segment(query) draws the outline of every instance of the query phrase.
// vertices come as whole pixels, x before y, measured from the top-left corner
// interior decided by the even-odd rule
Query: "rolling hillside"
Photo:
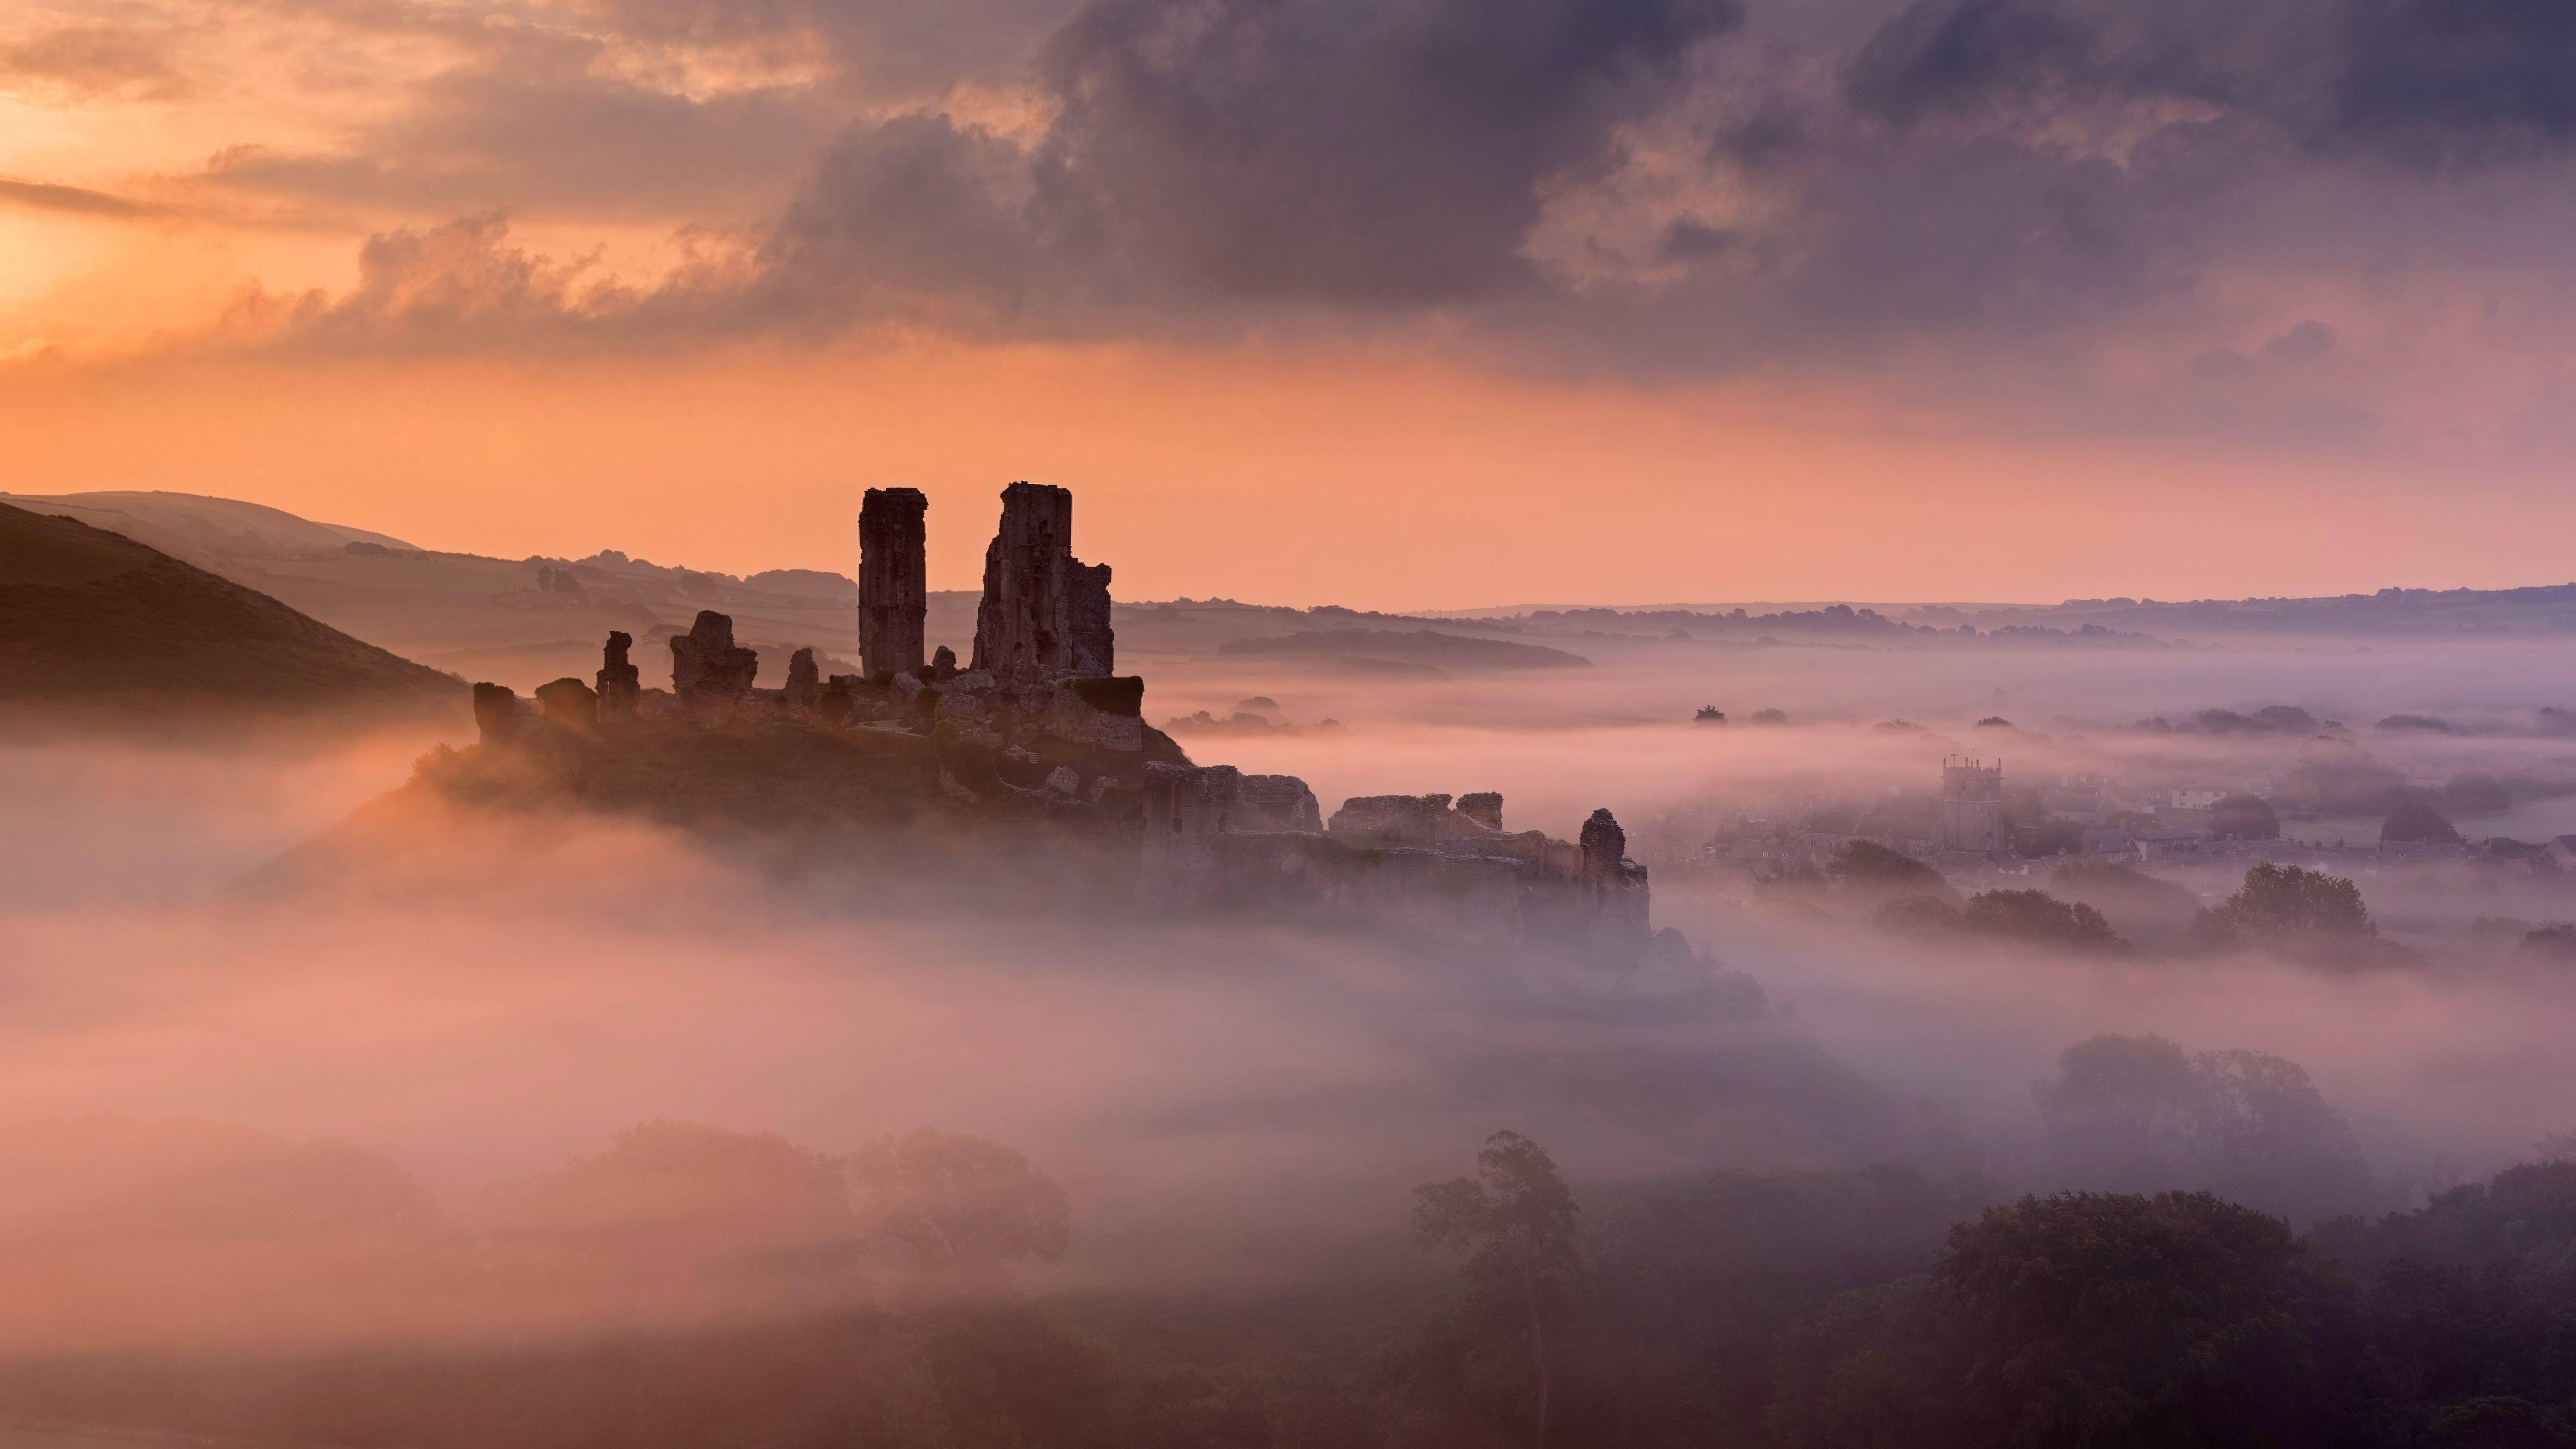
[[[466,683],[343,634],[273,599],[150,547],[74,520],[0,505],[0,711],[16,723],[50,717],[183,731],[215,720],[350,715],[464,720],[469,709]]]

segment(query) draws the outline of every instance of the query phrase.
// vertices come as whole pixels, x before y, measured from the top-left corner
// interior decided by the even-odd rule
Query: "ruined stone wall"
[[[699,612],[688,635],[674,635],[670,642],[673,653],[673,690],[683,703],[717,703],[739,700],[750,693],[758,664],[757,652],[734,644],[731,618],[712,610]]]
[[[861,510],[858,620],[862,667],[870,676],[918,672],[924,665],[926,605],[926,497],[915,488],[867,489]]]
[[[1460,796],[1455,809],[1448,794],[1351,797],[1331,816],[1329,832],[1355,840],[1425,847],[1460,841],[1480,847],[1511,838],[1502,830],[1503,796],[1491,791]]]
[[[1646,872],[1625,858],[1625,836],[1607,810],[1595,813],[1578,844],[1501,830],[1501,797],[1488,793],[1467,797],[1468,810],[1452,810],[1449,795],[1353,797],[1334,813],[1329,830],[1318,834],[1312,823],[1311,791],[1292,776],[1245,776],[1230,767],[1156,766],[1144,787],[1140,899],[1165,909],[1225,906],[1307,909],[1359,916],[1474,943],[1509,943],[1555,952],[1602,969],[1624,970],[1636,964],[1651,936]]]
[[[494,683],[478,682],[472,687],[473,709],[480,742],[486,746],[505,745],[518,739],[522,725],[518,698],[511,689]]]
[[[816,709],[825,690],[813,650],[809,647],[801,647],[792,652],[782,695],[785,703],[792,708],[809,712]]]
[[[1348,798],[1332,816],[1328,828],[1332,835],[1397,844],[1427,845],[1443,835],[1443,816],[1449,813],[1450,797],[1444,793],[1418,796],[1391,795]]]
[[[564,677],[539,687],[535,692],[544,723],[549,727],[587,733],[596,727],[600,718],[600,700],[594,690],[576,678]]]
[[[1243,776],[1233,767],[1148,764],[1142,789],[1138,898],[1145,905],[1169,909],[1185,909],[1215,904],[1231,874],[1221,842],[1230,831]]]
[[[1238,788],[1233,828],[1244,833],[1294,833],[1319,834],[1323,830],[1318,801],[1300,778],[1286,775],[1244,775]]]
[[[1065,488],[1017,482],[1003,490],[1001,522],[988,551],[971,668],[1011,684],[1067,677],[1114,673],[1114,635],[1110,625],[1109,567],[1079,564],[1071,554],[1072,496]]]

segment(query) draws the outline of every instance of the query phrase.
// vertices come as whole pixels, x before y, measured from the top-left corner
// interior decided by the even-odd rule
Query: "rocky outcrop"
[[[750,693],[757,670],[757,653],[734,644],[731,617],[714,611],[700,611],[689,634],[672,636],[674,694],[684,703],[693,704],[738,701]]]
[[[1503,828],[1502,814],[1503,797],[1497,792],[1478,792],[1460,796],[1456,803],[1456,810],[1459,815],[1488,829],[1500,832]]]
[[[603,653],[603,665],[595,677],[599,716],[610,719],[622,719],[634,716],[641,694],[640,669],[628,659],[633,637],[624,631],[612,631],[607,636]]]
[[[544,722],[547,726],[587,733],[596,728],[600,717],[600,698],[593,689],[576,678],[565,677],[539,687],[535,693]]]
[[[926,608],[926,498],[920,491],[908,488],[867,489],[859,519],[860,547],[858,624],[863,669],[872,677],[896,673],[916,673],[923,667]]]
[[[1114,637],[1110,620],[1110,567],[1081,565],[1071,553],[1072,498],[1068,489],[1017,481],[1003,491],[1001,523],[988,550],[972,667],[1011,683],[1040,682],[1071,676],[1107,675],[1114,671]]]

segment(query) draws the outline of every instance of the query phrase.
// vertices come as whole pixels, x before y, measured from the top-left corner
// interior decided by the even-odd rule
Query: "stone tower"
[[[1972,758],[1952,757],[1944,759],[1937,845],[1940,849],[1988,852],[2003,849],[2010,843],[2003,816],[2002,762],[1989,767]]]
[[[867,489],[859,519],[860,549],[858,621],[862,668],[870,675],[915,673],[923,667],[926,608],[926,498],[920,491],[908,488]]]
[[[1083,565],[1071,556],[1072,496],[1065,488],[1016,481],[1003,491],[1000,525],[988,551],[971,668],[1014,682],[1038,682],[1070,676],[1103,676],[1114,671],[1114,638],[1110,619],[1110,567]]]

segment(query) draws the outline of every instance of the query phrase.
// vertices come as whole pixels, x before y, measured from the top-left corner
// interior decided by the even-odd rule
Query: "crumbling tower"
[[[1944,759],[1937,846],[1942,849],[1986,852],[2004,849],[2010,842],[2003,815],[2002,763],[1986,766],[1974,758],[1950,757]]]
[[[596,676],[596,693],[600,718],[624,718],[635,715],[641,692],[639,667],[630,661],[629,652],[634,639],[625,631],[611,631],[607,636],[603,651],[603,664]]]
[[[1634,966],[1652,933],[1646,868],[1626,859],[1626,836],[1608,808],[1595,809],[1578,834],[1580,857],[1578,884],[1589,910],[1586,951],[1593,965],[1622,969]]]
[[[859,519],[860,545],[858,624],[862,666],[869,675],[917,673],[924,664],[926,601],[926,498],[919,490],[907,488],[867,489]]]
[[[1110,618],[1110,567],[1083,565],[1071,555],[1072,495],[1062,487],[1015,482],[1003,490],[1000,526],[988,550],[972,666],[1009,682],[1038,682],[1070,676],[1104,676],[1114,671],[1114,638]]]

